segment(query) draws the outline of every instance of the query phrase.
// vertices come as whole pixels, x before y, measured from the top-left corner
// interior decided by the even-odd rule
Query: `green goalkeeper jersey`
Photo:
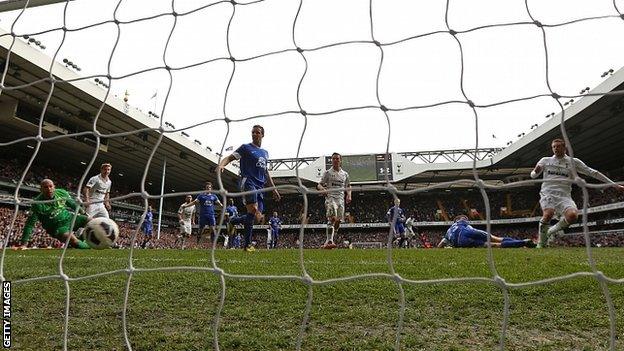
[[[73,213],[67,209],[76,210],[78,206],[67,191],[63,189],[55,189],[52,199],[56,201],[44,203],[36,203],[31,206],[30,211],[30,215],[24,227],[22,238],[22,243],[28,242],[32,234],[36,222],[40,221],[44,229],[52,236],[56,237],[58,233],[59,229],[69,227],[73,218]],[[43,194],[39,194],[32,200],[39,201],[52,200],[44,198]]]

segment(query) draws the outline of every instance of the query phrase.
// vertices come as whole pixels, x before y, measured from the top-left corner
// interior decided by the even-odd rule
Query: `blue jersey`
[[[148,210],[146,214],[145,219],[143,223],[144,226],[148,226],[150,227],[152,226],[153,218],[153,214],[152,212]]]
[[[233,154],[236,159],[240,160],[240,174],[244,183],[250,182],[257,187],[262,188],[266,182],[267,162],[269,156],[267,151],[254,145],[253,143],[241,145]]]
[[[240,234],[237,234],[233,239],[233,247],[238,248],[240,248],[241,241],[241,237]]]
[[[396,216],[396,223],[404,223],[405,219],[405,215],[403,209],[399,208],[401,207],[394,206],[388,210],[386,214],[386,218],[389,223],[392,223],[394,219],[395,214]]]
[[[211,193],[202,193],[197,196],[196,200],[198,200],[200,208],[199,213],[201,217],[215,217],[215,211],[214,204],[218,201],[218,197]]]
[[[142,226],[142,231],[145,233],[150,233],[151,235],[153,224],[153,214],[152,212],[148,210],[148,212],[147,212],[144,220]]]
[[[274,217],[276,216],[269,218],[269,224],[272,229],[275,230],[280,228],[282,222],[281,221],[279,217]]]
[[[469,225],[467,220],[461,219],[452,224],[447,231],[444,238],[449,241],[452,246],[458,246],[460,235],[464,229],[468,229],[473,230],[472,226]]]
[[[234,205],[230,205],[232,206],[227,206],[225,212],[230,216],[228,217],[232,218],[238,215],[238,210],[236,206]]]

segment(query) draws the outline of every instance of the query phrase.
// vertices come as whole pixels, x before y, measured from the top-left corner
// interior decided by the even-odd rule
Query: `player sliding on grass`
[[[40,221],[48,235],[64,242],[69,238],[69,246],[82,249],[90,249],[89,245],[83,241],[77,239],[72,230],[84,227],[89,220],[87,216],[82,214],[78,214],[72,229],[72,223],[74,215],[68,209],[75,211],[80,208],[65,189],[56,189],[52,180],[48,179],[44,179],[40,184],[40,194],[36,196],[33,200],[37,201],[54,200],[53,202],[39,203],[32,204],[30,211],[30,215],[24,227],[22,236],[20,249],[25,249],[31,237],[36,222]]]
[[[326,240],[322,247],[323,248],[331,249],[335,248],[334,237],[340,227],[340,223],[344,220],[345,206],[345,190],[339,190],[341,188],[346,190],[346,202],[348,205],[351,201],[351,190],[349,177],[348,173],[341,168],[341,155],[337,153],[332,153],[332,167],[324,173],[317,187],[326,198],[325,202],[326,212],[326,216],[328,221],[326,231]]]
[[[473,228],[469,223],[468,217],[464,215],[455,216],[455,221],[447,231],[445,235],[436,247],[441,248],[447,246],[460,248],[477,247],[487,247],[487,237],[490,236],[490,242],[492,247],[510,248],[521,247],[527,247],[532,248],[536,246],[534,242],[530,239],[519,240],[508,237],[498,237],[490,234],[484,231]]]
[[[536,178],[543,172],[543,177],[544,181],[541,186],[540,195],[540,204],[543,214],[538,227],[538,248],[544,247],[547,243],[549,237],[554,234],[560,233],[571,224],[577,221],[578,215],[578,210],[574,202],[571,197],[571,183],[567,181],[575,179],[572,171],[573,163],[577,173],[588,175],[605,183],[611,183],[618,191],[624,191],[624,186],[615,183],[598,171],[589,167],[579,159],[566,155],[566,146],[564,140],[560,139],[554,139],[551,144],[554,156],[541,158],[531,173],[531,178]],[[550,228],[550,221],[556,213],[560,218],[559,222]]]

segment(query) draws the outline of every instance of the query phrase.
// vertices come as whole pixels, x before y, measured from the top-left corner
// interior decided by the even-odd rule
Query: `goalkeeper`
[[[441,248],[446,246],[455,247],[487,247],[487,239],[490,235],[490,243],[492,247],[508,248],[525,247],[533,248],[537,245],[530,239],[526,239],[522,240],[509,237],[498,237],[481,230],[476,229],[471,226],[466,215],[460,215],[455,218],[454,222],[448,230],[446,234],[436,247]]]
[[[44,179],[40,184],[40,189],[41,193],[34,198],[35,201],[56,200],[52,202],[35,203],[31,206],[30,215],[24,227],[21,242],[21,249],[25,249],[31,237],[36,222],[40,221],[43,227],[49,235],[63,242],[69,239],[69,246],[82,249],[90,249],[89,245],[83,241],[77,239],[73,232],[73,230],[84,227],[89,219],[86,215],[80,214],[76,216],[76,218],[72,231],[72,223],[74,215],[68,208],[74,211],[79,208],[68,192],[62,189],[56,189],[52,180],[48,179]]]

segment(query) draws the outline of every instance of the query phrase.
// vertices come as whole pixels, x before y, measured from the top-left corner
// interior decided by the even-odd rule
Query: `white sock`
[[[330,229],[331,234],[330,236],[330,240],[333,244],[334,240],[335,228],[334,229],[333,224]]]
[[[547,232],[549,236],[558,232],[568,227],[569,225],[570,224],[566,221],[565,217],[562,217],[559,222],[550,228]]]
[[[329,243],[331,239],[330,234],[330,228],[333,228],[329,222],[326,227],[326,239],[325,244],[327,244]]]
[[[542,247],[545,246],[548,238],[548,234],[550,226],[549,224],[542,223],[540,219],[538,227],[538,233],[539,237],[538,238],[538,242]]]

